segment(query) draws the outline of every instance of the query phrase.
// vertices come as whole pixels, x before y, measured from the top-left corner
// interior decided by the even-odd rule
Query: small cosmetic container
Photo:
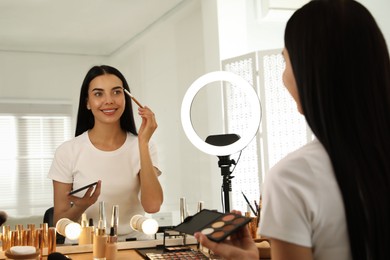
[[[107,240],[105,252],[106,260],[116,260],[117,258],[117,250],[118,252],[117,243],[117,236],[115,233],[115,228],[113,227],[110,228],[110,233]]]
[[[81,231],[78,242],[80,244],[78,245],[92,244],[93,238],[93,227],[90,227],[88,221],[86,213],[84,213],[82,214],[81,227]]]

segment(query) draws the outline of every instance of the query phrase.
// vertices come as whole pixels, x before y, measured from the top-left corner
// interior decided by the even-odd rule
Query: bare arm
[[[156,168],[153,166],[149,150],[149,141],[156,128],[157,128],[157,124],[153,112],[149,108],[145,107],[143,108],[139,108],[139,113],[142,118],[142,123],[140,128],[138,137],[139,143],[139,149],[140,155],[141,167],[139,175],[141,188],[141,203],[144,209],[148,213],[154,213],[159,211],[163,200],[163,193],[162,188],[158,179],[157,172]]]
[[[72,184],[57,182],[59,181],[53,181],[54,199],[54,217],[53,222],[56,223],[59,219],[64,218],[68,218],[74,221],[78,221],[85,210],[90,206],[96,202],[100,194],[101,184],[100,180],[96,186],[96,188],[94,191],[94,187],[90,187],[82,198],[74,196],[68,195],[72,188]]]

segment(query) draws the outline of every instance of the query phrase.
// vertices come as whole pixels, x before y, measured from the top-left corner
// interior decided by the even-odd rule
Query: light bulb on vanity
[[[71,220],[67,218],[62,218],[57,222],[56,227],[57,232],[62,235],[71,240],[74,240],[79,238],[81,232],[81,228],[80,224]]]
[[[144,234],[151,235],[157,233],[159,226],[158,227],[158,223],[155,219],[144,217],[146,216],[140,215],[135,215],[131,218],[130,223],[130,227],[134,230],[139,232],[143,232]]]

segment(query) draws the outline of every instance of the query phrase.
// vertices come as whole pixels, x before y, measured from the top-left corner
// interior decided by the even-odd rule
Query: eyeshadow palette
[[[186,246],[182,247],[173,247],[161,249],[136,249],[136,250],[143,258],[151,260],[164,259],[209,259],[203,252],[196,250]]]
[[[251,219],[238,214],[232,213],[222,213],[205,209],[201,210],[201,211],[194,215],[186,218],[183,223],[180,224],[173,228],[175,230],[184,233],[193,235],[196,232],[200,232],[206,235],[209,239],[213,241],[218,242],[222,241],[235,232],[240,228],[247,224]]]
[[[189,251],[166,252],[162,253],[146,253],[146,258],[150,260],[165,259],[209,259],[206,255],[199,251],[191,250],[187,250]]]

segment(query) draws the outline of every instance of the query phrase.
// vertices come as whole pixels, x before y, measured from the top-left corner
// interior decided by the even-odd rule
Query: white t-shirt
[[[262,205],[262,213],[260,223],[260,232],[262,236],[269,237],[307,247],[312,247],[315,260],[341,259],[345,260],[352,259],[349,242],[345,213],[341,194],[333,172],[329,157],[319,140],[315,140],[288,155],[273,167],[267,175],[264,186]]]
[[[93,182],[100,180],[102,181],[101,193],[97,202],[86,210],[87,218],[93,218],[95,227],[98,223],[99,217],[99,202],[104,200],[106,215],[108,232],[110,228],[112,207],[114,205],[119,205],[119,215],[118,236],[135,237],[141,239],[148,238],[142,233],[133,231],[129,225],[131,217],[136,214],[145,214],[139,198],[140,185],[138,175],[140,168],[140,157],[138,145],[138,138],[130,133],[127,133],[127,137],[125,143],[118,149],[114,151],[102,151],[96,148],[91,142],[87,132],[86,132],[60,145],[57,149],[49,172],[48,177],[53,180],[64,183],[73,183],[73,189],[77,189]],[[158,168],[157,150],[153,142],[149,142],[150,153],[153,165]],[[81,197],[87,192],[83,191],[74,195]]]

